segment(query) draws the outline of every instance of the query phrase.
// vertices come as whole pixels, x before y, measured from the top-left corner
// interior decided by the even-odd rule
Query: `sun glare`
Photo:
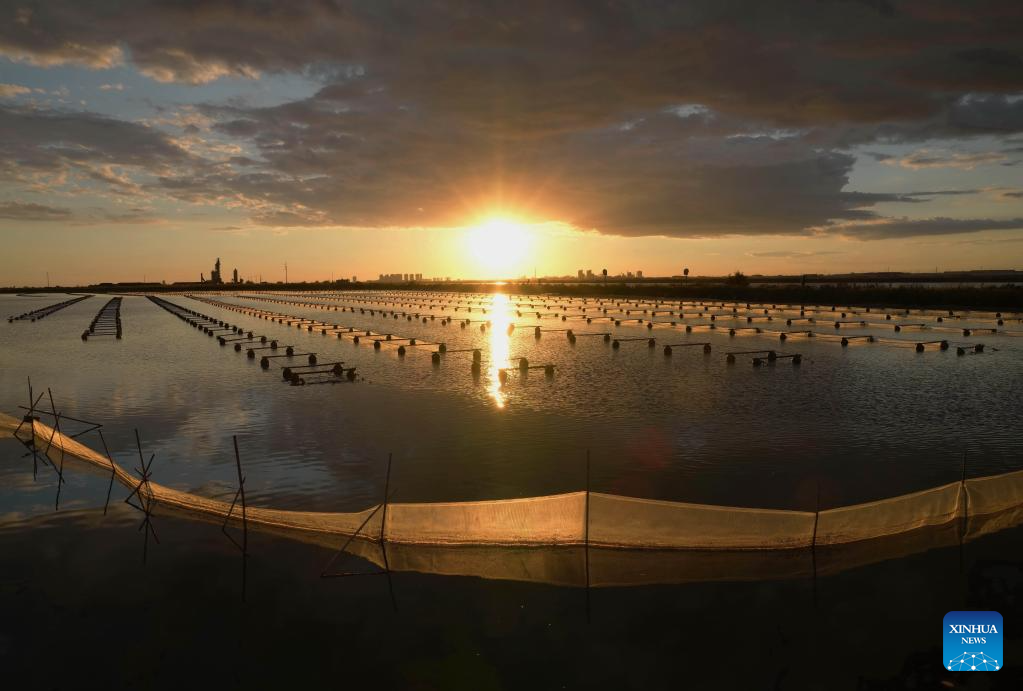
[[[477,276],[481,278],[493,278],[510,277],[513,273],[523,271],[522,262],[527,257],[531,241],[530,233],[519,223],[510,219],[494,218],[470,230],[467,237],[467,246],[471,258],[480,271],[486,272],[487,276]]]

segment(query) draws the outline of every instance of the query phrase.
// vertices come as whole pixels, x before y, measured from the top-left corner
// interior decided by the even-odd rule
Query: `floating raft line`
[[[114,335],[119,341],[122,337],[122,326],[120,312],[122,298],[118,296],[110,299],[98,312],[88,327],[81,335],[81,340],[86,341],[92,336]]]
[[[815,335],[812,330],[794,330],[790,331],[783,331],[779,332],[779,340],[785,341],[791,336],[799,336],[814,337]]]
[[[15,316],[9,316],[8,321],[10,323],[23,320],[34,322],[72,305],[92,297],[91,295],[84,295],[67,300],[49,305],[45,307],[41,308]]]
[[[701,347],[704,354],[709,354],[712,350],[711,342],[686,342],[684,343],[666,344],[663,348],[663,352],[665,356],[670,356],[673,352],[673,348],[688,347]]]
[[[752,363],[756,368],[762,365],[766,362],[775,362],[781,359],[790,359],[793,365],[801,365],[802,355],[797,353],[787,354],[777,354],[772,351],[766,358],[762,357],[755,357],[752,359]]]
[[[314,320],[310,320],[290,315],[251,308],[202,297],[190,295],[191,298],[213,306],[259,317],[280,323],[291,319],[289,325],[301,322],[302,326],[307,326],[310,333],[316,328],[321,328],[324,335],[329,331],[336,334],[339,340],[346,335],[351,335],[354,344],[360,343],[360,337],[386,336],[382,339],[372,339],[374,349],[379,350],[381,342],[390,342],[409,341],[411,345],[417,345],[418,339],[402,337],[395,338],[392,334],[375,334],[371,331],[340,325]],[[398,355],[404,355],[406,346],[398,345]],[[422,341],[423,345],[437,345],[441,346],[445,344]]]
[[[158,297],[148,296],[150,300],[167,311],[197,328],[201,328],[211,336],[217,331],[231,330],[237,333],[242,333],[241,327],[232,326],[222,321],[185,308]],[[271,359],[287,357],[306,357],[310,367],[317,366],[317,353],[296,353],[293,345],[286,345],[284,354],[264,355],[260,356],[260,367],[265,370],[269,369]],[[254,346],[246,348],[246,354],[249,359],[255,359],[257,351],[276,351],[282,347],[276,340],[270,340],[265,336],[260,336],[260,343],[269,343],[265,345]],[[247,336],[233,339],[235,352],[240,351],[242,347],[241,340],[250,341],[255,341],[254,334],[250,331]],[[327,371],[338,376],[346,375],[349,381],[355,381],[355,368],[342,369],[340,374],[335,373],[333,368]],[[221,335],[218,339],[224,346],[228,340]],[[219,328],[212,327],[208,324],[223,325]],[[319,372],[308,372],[311,374]]]

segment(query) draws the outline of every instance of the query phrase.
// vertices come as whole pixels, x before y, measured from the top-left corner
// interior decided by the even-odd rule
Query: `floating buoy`
[[[87,341],[89,333],[89,330],[84,330],[81,336],[81,340],[86,341]]]
[[[240,352],[241,348],[241,344],[239,343],[235,343],[234,345],[234,349],[236,352]]]
[[[755,358],[752,360],[752,364],[756,367],[760,367],[763,363],[762,359],[760,358]]]
[[[309,354],[308,359],[308,364],[311,365],[315,365],[317,362],[317,358],[315,354]]]
[[[956,352],[958,356],[964,356],[966,353],[965,348],[961,347],[957,347]]]
[[[606,343],[610,341],[612,339],[611,338],[610,334],[606,333],[603,336],[603,341]]]
[[[360,341],[360,337],[357,335],[353,337],[353,342],[354,344],[358,344]]]
[[[282,372],[283,379],[287,380],[291,378],[292,372],[292,371],[289,367],[285,367]]]
[[[656,342],[654,338],[650,338],[648,341],[648,347],[650,348],[654,348],[656,344]]]
[[[618,340],[616,339],[612,341],[612,345],[613,349],[618,349],[620,348],[620,344]]]
[[[400,356],[404,356],[406,352],[405,346],[404,345],[400,345],[397,350],[397,354]]]
[[[971,333],[970,329],[963,329],[963,336],[966,337],[970,336],[972,334]]]
[[[544,370],[545,376],[549,377],[553,377],[555,368],[553,364],[546,364]]]
[[[709,344],[704,344],[703,349],[704,354],[709,354],[711,351],[711,345]]]
[[[802,358],[801,354],[794,354],[792,357],[792,364],[795,365],[801,364],[801,360]]]
[[[672,354],[672,350],[671,346],[667,345],[665,345],[663,349],[663,354],[666,356],[671,356]]]
[[[946,350],[949,348],[949,344],[947,340],[942,340],[939,346],[942,351]]]
[[[844,337],[843,337],[840,342],[842,347],[847,347],[849,343],[848,338]]]
[[[688,333],[692,331],[692,326],[687,324],[685,328],[685,331]]]
[[[440,343],[438,347],[439,352],[441,353],[445,353],[447,349],[445,343]]]
[[[734,364],[736,360],[735,356],[730,353],[726,355],[726,362],[729,364]]]
[[[440,354],[439,352],[435,352],[431,354],[431,360],[432,364],[437,365],[439,365],[441,360]]]
[[[248,349],[247,352],[247,357],[250,359],[254,359],[255,355],[255,353],[253,349]]]
[[[922,343],[917,343],[915,348],[916,352],[924,352],[925,348],[924,344]]]
[[[523,357],[519,359],[518,365],[520,370],[528,370],[529,366],[529,362],[527,358]]]
[[[894,326],[894,331],[896,332],[900,332],[901,330],[901,326],[897,324],[895,325]]]
[[[270,365],[269,357],[263,356],[260,362],[260,366],[264,369],[268,369]]]
[[[481,351],[478,349],[474,349],[473,352],[472,359],[473,357],[473,362],[477,363],[481,362]]]
[[[977,353],[982,353],[984,350],[984,344],[980,343],[979,343],[974,346],[974,351]]]
[[[347,370],[347,379],[350,381],[354,381],[356,377],[356,373],[354,368],[351,368]]]
[[[373,346],[375,350],[380,350],[381,346],[379,340],[374,340],[374,344]]]
[[[787,334],[783,333],[780,333],[779,336],[779,340],[784,342],[785,341],[787,340]]]
[[[276,340],[272,340],[271,342],[270,340],[270,347],[273,351],[278,349],[278,344]]]

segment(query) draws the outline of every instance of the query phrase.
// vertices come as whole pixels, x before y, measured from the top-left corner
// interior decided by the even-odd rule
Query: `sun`
[[[528,255],[531,243],[531,235],[521,223],[505,218],[492,218],[480,225],[469,230],[466,238],[468,252],[472,260],[480,270],[488,272],[487,278],[509,277],[512,273],[522,270],[522,262]]]

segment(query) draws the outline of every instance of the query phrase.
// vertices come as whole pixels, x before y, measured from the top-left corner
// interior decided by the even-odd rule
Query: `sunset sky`
[[[293,281],[399,272],[469,278],[643,270],[647,275],[698,274],[1023,268],[1023,2],[950,0],[794,2],[454,2],[312,2],[10,1],[0,7],[0,282],[9,285],[105,281],[197,279],[217,257],[249,279],[282,280],[285,260]]]

